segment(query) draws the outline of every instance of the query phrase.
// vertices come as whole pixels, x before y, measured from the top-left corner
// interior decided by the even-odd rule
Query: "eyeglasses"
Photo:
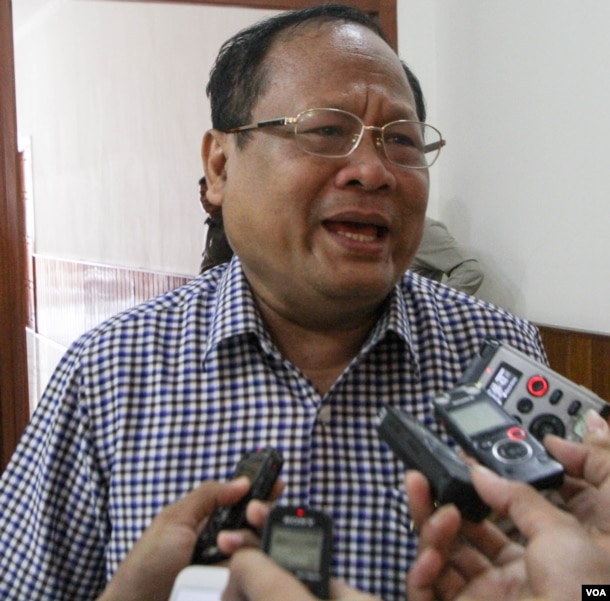
[[[327,158],[340,158],[347,157],[357,149],[367,129],[373,133],[377,148],[382,148],[388,161],[396,165],[413,169],[427,169],[437,160],[441,149],[446,143],[439,130],[432,126],[417,121],[399,120],[387,124],[382,127],[366,126],[358,116],[340,109],[328,108],[316,108],[303,111],[295,117],[283,117],[228,129],[225,133],[237,133],[270,127],[293,126],[293,133],[297,146],[306,153]]]

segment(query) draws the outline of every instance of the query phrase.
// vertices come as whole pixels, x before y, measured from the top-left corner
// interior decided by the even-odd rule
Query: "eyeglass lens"
[[[351,153],[360,140],[363,126],[357,117],[344,111],[324,109],[313,109],[300,114],[295,126],[296,143],[306,152],[320,156],[333,157],[344,157]],[[440,133],[434,128],[418,122],[398,121],[386,125],[382,130],[382,141],[385,153],[388,160],[399,165],[422,168],[432,164],[436,159],[440,150],[440,144],[436,147],[441,140]]]

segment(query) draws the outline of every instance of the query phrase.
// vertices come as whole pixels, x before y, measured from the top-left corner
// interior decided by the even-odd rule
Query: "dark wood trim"
[[[12,31],[12,8],[10,0],[0,0],[0,230],[0,469],[4,468],[28,420],[28,402],[27,357],[25,331],[26,322],[25,241],[24,211],[19,196],[19,163],[17,149],[16,107],[15,88],[14,55]]]
[[[573,381],[590,389],[606,401],[610,402],[610,336],[602,334],[538,325],[546,349],[550,365],[553,369]]]

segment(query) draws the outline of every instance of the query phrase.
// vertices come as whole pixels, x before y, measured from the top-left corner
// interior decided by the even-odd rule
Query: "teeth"
[[[348,238],[356,241],[365,243],[368,242],[373,242],[376,240],[376,236],[367,235],[359,233],[349,232],[338,232],[342,235]]]

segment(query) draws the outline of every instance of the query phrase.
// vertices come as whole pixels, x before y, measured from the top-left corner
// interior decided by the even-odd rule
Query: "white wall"
[[[449,141],[436,168],[437,197],[429,209],[448,224],[457,237],[474,249],[486,268],[487,279],[479,295],[541,324],[610,333],[610,239],[607,232],[610,215],[610,165],[608,145],[610,138],[610,73],[608,69],[610,4],[607,0],[459,0],[399,0],[399,50],[420,76],[428,96],[436,96],[430,122],[438,126]]]
[[[34,176],[35,252],[54,256],[183,274],[197,274],[201,256],[204,216],[199,203],[198,180],[202,174],[200,148],[203,132],[210,127],[209,106],[205,93],[208,72],[222,42],[238,30],[277,11],[129,2],[54,0],[15,33],[16,75],[19,134],[31,137]]]

